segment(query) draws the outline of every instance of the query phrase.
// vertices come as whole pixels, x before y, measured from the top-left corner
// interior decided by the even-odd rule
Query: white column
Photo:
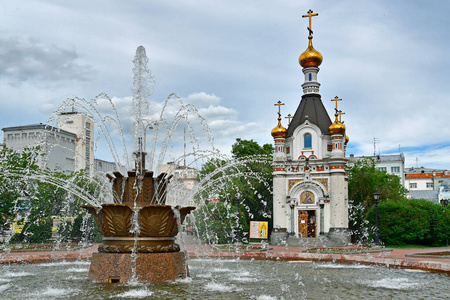
[[[286,187],[285,176],[280,174],[275,176],[276,173],[282,173],[278,171],[279,172],[274,172],[273,183],[273,228],[287,228],[287,224],[286,207],[287,206],[286,201]]]

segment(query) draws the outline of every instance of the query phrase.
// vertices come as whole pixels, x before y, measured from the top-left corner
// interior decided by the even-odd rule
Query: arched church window
[[[312,148],[312,135],[310,133],[306,133],[304,136],[304,148]]]

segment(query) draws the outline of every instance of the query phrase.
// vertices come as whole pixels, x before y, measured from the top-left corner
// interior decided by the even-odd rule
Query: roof
[[[440,186],[446,189],[450,188],[450,180],[446,180],[442,182]]]
[[[405,159],[404,154],[402,153],[398,154],[379,155],[371,156],[352,156],[351,154],[349,158],[348,156],[349,162],[354,162],[359,161],[364,159],[369,158],[373,159],[376,163],[385,162],[400,161],[404,161]]]
[[[419,168],[410,168],[406,170],[405,171],[405,178],[409,179],[432,178],[450,178],[450,173],[446,170],[432,169],[421,167]]]
[[[438,191],[434,190],[411,190],[410,193],[411,198],[414,199],[421,199],[437,201],[439,200],[438,197]]]
[[[332,123],[330,118],[321,100],[320,94],[304,94],[288,128],[288,132],[287,137],[291,137],[293,134],[296,128],[308,120],[313,124],[317,125],[320,129],[323,134],[329,134],[328,128]]]
[[[75,137],[76,137],[76,134],[65,130],[54,127],[50,125],[39,123],[40,124],[36,124],[17,126],[1,128],[3,132],[12,131],[33,130],[44,130],[50,132],[58,132]]]

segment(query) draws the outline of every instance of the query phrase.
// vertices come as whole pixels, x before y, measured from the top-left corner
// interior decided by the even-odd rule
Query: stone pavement
[[[450,247],[429,248],[419,249],[393,249],[382,251],[369,253],[365,252],[327,253],[303,252],[308,250],[307,248],[288,246],[273,246],[267,245],[268,249],[264,251],[221,251],[214,249],[209,245],[202,245],[197,241],[191,238],[187,238],[181,245],[182,251],[186,251],[190,258],[201,257],[233,258],[248,259],[273,260],[289,260],[318,261],[343,263],[372,264],[392,267],[416,269],[444,273],[450,275],[450,258],[440,257],[415,257],[407,256],[414,254],[446,251],[450,251]],[[87,260],[92,257],[92,253],[97,251],[97,244],[89,248],[73,251],[53,251],[31,252],[22,252],[0,253],[0,264],[21,263],[36,263],[48,261],[71,260]],[[341,249],[351,249],[352,245]]]
[[[92,257],[92,253],[97,251],[98,245],[94,245],[94,246],[87,248],[77,250],[67,251],[63,250],[51,251],[12,252],[8,253],[0,252],[0,264],[28,263],[38,263],[52,261],[60,261],[64,260],[68,261],[83,260],[87,260]]]
[[[207,256],[212,257],[250,259],[277,260],[329,261],[331,262],[357,264],[370,264],[401,268],[418,269],[435,272],[450,274],[450,257],[421,257],[409,256],[419,253],[425,253],[450,251],[450,247],[444,247],[416,249],[386,249],[376,252],[358,252],[352,251],[345,252],[346,249],[350,250],[356,246],[339,247],[343,252],[341,253],[309,252],[307,247],[291,246],[275,246],[267,245],[268,250],[262,251],[220,251],[213,249],[208,245],[202,245],[195,239],[191,237],[183,238],[185,250],[188,252],[190,258]]]

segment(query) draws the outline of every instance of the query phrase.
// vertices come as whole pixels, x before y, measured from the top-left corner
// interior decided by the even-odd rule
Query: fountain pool
[[[257,299],[261,300],[278,299],[425,299],[443,299],[448,297],[448,275],[364,265],[346,265],[326,263],[246,260],[226,260],[202,258],[189,260],[190,277],[172,282],[160,283],[97,284],[88,280],[87,275],[90,263],[85,261],[14,265],[0,265],[0,299],[168,299]]]

